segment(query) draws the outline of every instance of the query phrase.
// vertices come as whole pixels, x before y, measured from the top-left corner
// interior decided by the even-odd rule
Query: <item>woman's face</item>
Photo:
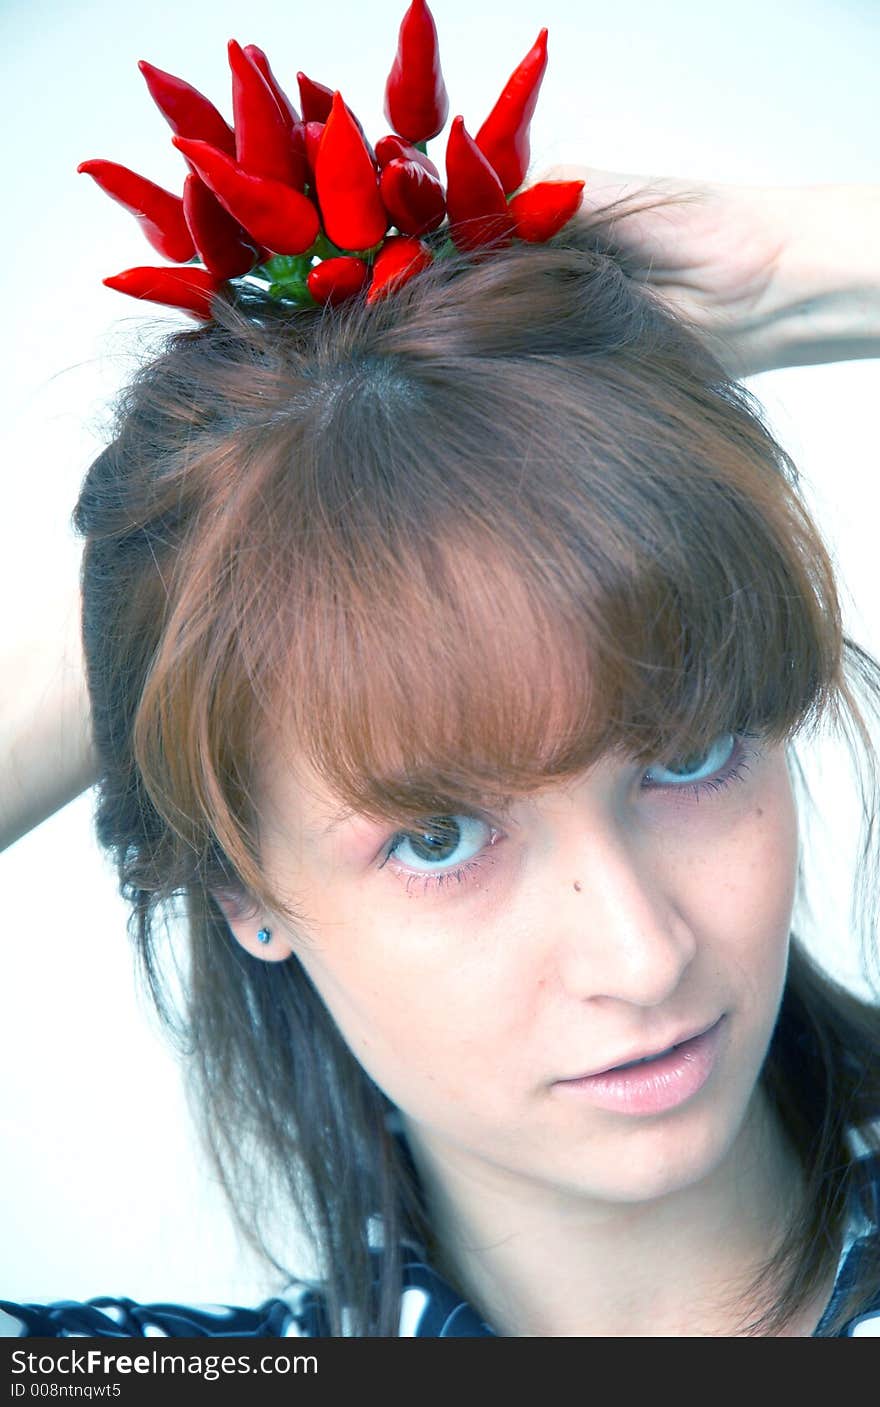
[[[478,1166],[567,1193],[621,1203],[649,1199],[688,1185],[718,1167],[741,1129],[773,1029],[784,985],[798,854],[797,816],[784,749],[726,735],[701,756],[644,768],[611,756],[576,780],[517,801],[499,826],[465,815],[430,821],[420,836],[356,817],[331,825],[337,801],[312,777],[269,768],[264,783],[265,865],[268,877],[309,919],[297,932],[270,917],[273,941],[267,950],[254,936],[267,916],[231,926],[254,955],[301,962],[361,1065],[403,1114],[411,1136],[440,1161]],[[595,1087],[570,1082],[714,1027],[710,1059],[681,1059]]]

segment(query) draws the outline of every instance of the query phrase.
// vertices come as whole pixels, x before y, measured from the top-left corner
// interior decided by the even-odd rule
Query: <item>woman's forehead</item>
[[[295,826],[301,840],[312,844],[331,834],[352,815],[351,809],[309,762],[303,749],[296,747],[276,734],[264,742],[257,771],[256,790],[262,833],[276,828],[288,836],[291,825]]]

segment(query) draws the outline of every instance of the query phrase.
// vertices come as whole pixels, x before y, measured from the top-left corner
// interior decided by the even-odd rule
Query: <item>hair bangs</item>
[[[272,709],[275,742],[288,731],[296,748],[348,810],[402,825],[456,805],[503,807],[510,799],[574,777],[611,750],[640,763],[673,759],[709,745],[725,732],[754,731],[775,742],[788,738],[828,703],[838,662],[827,641],[826,609],[784,529],[760,513],[760,493],[715,475],[711,491],[676,466],[663,484],[646,483],[639,466],[597,466],[584,444],[574,446],[558,436],[544,456],[530,456],[530,475],[515,495],[487,491],[485,467],[442,458],[443,492],[392,520],[383,509],[389,479],[398,474],[392,493],[405,502],[404,469],[391,451],[380,474],[361,471],[356,492],[322,505],[321,525],[334,524],[331,539],[314,537],[298,558],[294,616],[278,615],[288,646]],[[552,487],[560,478],[571,484],[564,498]],[[567,476],[558,460],[569,454]]]

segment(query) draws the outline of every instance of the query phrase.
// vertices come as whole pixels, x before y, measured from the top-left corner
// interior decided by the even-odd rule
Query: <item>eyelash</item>
[[[477,857],[460,866],[433,874],[419,874],[394,861],[395,851],[404,840],[415,832],[403,831],[394,834],[378,869],[390,863],[392,871],[400,878],[406,880],[407,895],[414,880],[423,880],[423,893],[433,885],[438,889],[454,881],[458,884],[473,882],[473,878],[487,866],[495,863],[496,857],[487,855],[488,848],[495,844],[501,833],[496,827],[491,826],[491,839]],[[735,734],[736,745],[730,761],[718,776],[678,787],[661,784],[652,784],[642,789],[649,791],[670,791],[677,797],[690,794],[698,803],[702,793],[721,791],[735,781],[745,781],[744,774],[750,770],[746,761],[747,757],[758,758],[760,750],[744,747],[744,740],[755,740],[760,735],[750,732]],[[475,812],[461,812],[475,819],[486,820]]]

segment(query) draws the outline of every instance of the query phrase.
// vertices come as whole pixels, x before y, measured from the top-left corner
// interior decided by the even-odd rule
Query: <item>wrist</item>
[[[748,374],[774,368],[880,356],[880,185],[852,184],[767,189],[762,192],[770,217],[785,233],[774,277],[759,308],[760,336],[755,338]]]
[[[834,295],[858,293],[880,288],[880,184],[821,184],[792,188],[774,188],[764,194],[772,200],[771,211],[775,218],[784,222],[785,241],[780,263],[781,280],[789,292],[810,299]]]

